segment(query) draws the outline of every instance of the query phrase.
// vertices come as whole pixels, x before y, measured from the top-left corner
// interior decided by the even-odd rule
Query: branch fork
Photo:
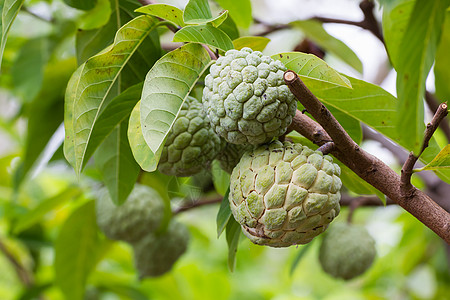
[[[411,185],[408,191],[408,197],[405,197],[401,190],[402,180],[398,174],[376,157],[363,150],[352,139],[326,107],[311,93],[295,72],[289,70],[284,73],[284,80],[291,91],[307,110],[317,121],[317,123],[298,111],[289,129],[295,130],[320,146],[333,140],[335,147],[331,153],[364,180],[383,193],[414,216],[425,225],[431,229],[450,245],[450,214],[437,204],[423,192]],[[426,136],[430,135],[428,141],[443,117],[439,117],[427,130]],[[304,120],[306,124],[300,124],[300,120]],[[446,103],[444,106],[446,111]]]

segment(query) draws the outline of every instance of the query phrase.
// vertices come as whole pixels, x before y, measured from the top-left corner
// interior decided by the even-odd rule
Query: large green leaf
[[[445,10],[450,4],[450,0],[437,0],[435,1],[417,1],[414,7],[408,26],[400,44],[400,48],[396,62],[397,78],[398,114],[403,117],[397,119],[397,130],[401,133],[409,148],[417,154],[422,145],[425,127],[424,124],[424,114],[423,99],[425,91],[425,83],[429,72],[433,63],[438,43],[440,38],[441,30],[445,15]]]
[[[233,44],[230,38],[221,30],[209,24],[204,25],[196,25],[184,27],[175,34],[173,40],[175,42],[188,42],[201,43],[206,44],[212,47],[225,51],[233,49]]]
[[[208,0],[190,0],[187,4],[184,10],[183,17],[185,23],[188,24],[198,24],[205,20],[209,20],[212,19],[212,16],[209,4],[208,5]]]
[[[76,73],[78,77],[72,82],[76,87],[69,86],[68,88],[72,93],[67,94],[66,102],[72,103],[71,107],[67,107],[72,113],[73,139],[75,155],[75,170],[79,174],[86,162],[86,150],[92,134],[93,128],[101,112],[108,104],[114,96],[120,93],[120,88],[125,84],[120,80],[120,76],[125,66],[136,52],[141,44],[151,31],[156,27],[158,23],[154,18],[144,15],[134,19],[122,27],[117,33],[114,44],[109,47],[99,54],[91,58],[84,64],[80,66]],[[140,74],[135,73],[127,80],[132,81],[140,78]],[[144,59],[142,64],[149,63],[153,63]],[[122,77],[127,78],[130,74],[124,73]],[[69,136],[66,133],[66,141]],[[65,119],[66,123],[71,120]],[[132,72],[136,72],[133,67]]]
[[[1,35],[0,38],[0,66],[1,68],[1,63],[7,39],[7,36],[11,26],[19,11],[24,1],[25,0],[0,0],[1,17],[0,24]]]
[[[47,63],[49,56],[49,42],[47,38],[43,37],[39,37],[25,42],[21,49],[10,70],[15,92],[26,102],[32,101],[36,96],[40,90],[43,82],[45,64]]]
[[[449,170],[450,168],[450,144],[445,146],[437,156],[428,164],[422,168],[414,171],[434,170],[445,169]]]
[[[131,114],[129,121],[128,134],[128,138],[130,145],[134,158],[139,165],[144,170],[148,172],[152,172],[156,170],[160,156],[162,152],[163,147],[160,148],[158,152],[154,154],[147,144],[144,138],[141,127],[140,116],[140,100],[134,108]]]
[[[86,146],[85,156],[84,160],[86,163],[98,147],[115,128],[119,124],[130,116],[131,112],[136,104],[140,99],[143,83],[140,83],[132,86],[113,99],[111,101],[100,114],[93,126],[91,136]]]
[[[65,3],[70,6],[81,10],[89,10],[95,7],[97,0],[64,0]]]
[[[230,17],[226,18],[224,22],[219,26],[217,27],[220,29],[224,32],[233,40],[239,38],[239,31],[235,23],[231,17],[229,16]]]
[[[166,4],[150,4],[139,8],[134,11],[147,14],[164,19],[173,23],[181,27],[185,26],[183,19],[183,11],[176,7]]]
[[[253,20],[252,13],[252,5],[250,0],[216,0],[222,8],[227,9],[233,19],[240,27],[247,28],[249,27]]]
[[[228,266],[230,270],[230,271],[234,271],[236,260],[237,246],[238,248],[239,241],[241,234],[241,227],[238,222],[236,222],[234,218],[230,217],[226,227],[226,238],[228,246]]]
[[[115,35],[118,29],[135,17],[139,15],[133,11],[141,6],[138,0],[110,0],[110,16],[106,24],[98,29],[90,30],[80,30],[77,32],[76,39],[77,59],[80,64],[84,62],[89,58],[113,43]],[[149,36],[153,43],[157,43],[158,36],[155,30]],[[152,55],[152,52],[147,52],[147,55]]]
[[[358,57],[346,44],[327,33],[320,22],[313,20],[306,20],[304,21],[296,21],[289,23],[292,27],[301,29],[304,34],[311,40],[323,48],[328,52],[334,55],[339,58],[353,68],[362,74],[363,68],[362,63]]]
[[[158,153],[162,147],[169,131],[179,112],[184,101],[203,73],[209,66],[211,60],[209,55],[205,49],[199,44],[187,44],[163,56],[152,68],[148,73],[145,80],[140,107],[142,132],[147,143],[153,153]]]
[[[222,169],[220,166],[220,163],[216,160],[215,159],[211,165],[211,169],[213,184],[215,188],[215,189],[220,195],[224,196],[228,190],[230,185],[230,174]]]
[[[60,193],[39,203],[36,207],[30,210],[26,213],[20,216],[20,217],[15,224],[13,231],[15,235],[29,228],[42,220],[46,214],[69,201],[81,195],[82,191],[78,188],[74,187],[69,187]]]
[[[67,60],[54,62],[47,65],[44,72],[43,87],[37,96],[25,108],[25,114],[27,118],[27,133],[25,143],[25,150],[23,156],[23,164],[20,170],[20,174],[16,174],[16,185],[19,185],[23,179],[34,165],[55,132],[62,122],[64,114],[64,92],[70,77],[76,66],[76,61],[72,58]]]
[[[89,274],[94,267],[97,259],[97,253],[100,242],[97,231],[94,201],[89,201],[80,207],[72,213],[62,226],[55,243],[55,259],[54,263],[55,273],[55,283],[62,291],[65,299],[72,300],[79,300],[83,299],[86,280]]]
[[[440,43],[437,50],[436,55],[434,67],[436,96],[442,100],[446,100],[450,99],[450,67],[450,57],[449,53],[450,45],[450,10],[447,10],[441,38]]]
[[[119,205],[125,202],[128,196],[132,190],[139,174],[140,169],[133,157],[127,137],[128,119],[127,119],[118,125],[100,146],[95,155],[95,161],[98,166],[103,177],[103,180],[108,190],[112,200],[115,204]]]
[[[382,23],[383,35],[387,51],[390,57],[391,63],[395,68],[397,64],[397,59],[399,55],[400,44],[406,31],[414,5],[417,0],[396,0],[394,1],[387,1],[383,7],[383,14]]]
[[[349,80],[344,76],[341,75],[322,60],[316,56],[311,54],[307,54],[299,52],[289,52],[277,54],[270,56],[274,59],[279,60],[289,69],[295,72],[301,76],[311,78],[317,79],[321,81],[339,86],[350,88],[352,87]]]
[[[229,204],[229,198],[228,200],[229,194],[229,189],[228,189],[223,198],[216,218],[217,230],[217,236],[220,237],[220,236],[225,229],[229,221],[232,214]]]
[[[271,40],[265,37],[261,37],[245,36],[246,37],[241,37],[234,40],[233,39],[233,44],[235,49],[239,50],[245,47],[249,47],[255,51],[263,51],[267,45],[270,41]]]

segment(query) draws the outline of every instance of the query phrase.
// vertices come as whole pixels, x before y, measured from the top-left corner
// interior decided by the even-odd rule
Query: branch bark
[[[400,176],[380,160],[374,156],[361,149],[351,138],[325,106],[314,96],[304,84],[295,72],[289,70],[285,72],[284,79],[291,91],[330,136],[336,145],[336,150],[332,151],[332,154],[364,180],[382,192],[414,216],[425,225],[431,229],[444,240],[450,244],[450,214],[448,213],[423,192],[412,186],[411,197],[406,198],[402,196],[400,189],[401,181]],[[301,126],[299,132],[303,131]]]

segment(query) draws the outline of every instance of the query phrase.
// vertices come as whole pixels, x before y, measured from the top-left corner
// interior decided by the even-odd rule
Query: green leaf
[[[325,83],[333,84],[339,86],[350,88],[352,88],[350,81],[346,77],[341,75],[322,60],[316,56],[311,54],[307,54],[299,52],[286,52],[288,53],[283,53],[272,55],[271,58],[279,60],[289,69],[299,74],[302,78],[305,77],[317,79]]]
[[[159,159],[162,153],[163,147],[160,147],[158,153],[154,154],[147,144],[144,138],[141,127],[140,116],[140,100],[134,108],[131,114],[129,121],[128,134],[128,138],[133,155],[136,161],[144,171],[151,172],[155,171],[157,168]]]
[[[205,25],[194,25],[185,27],[180,30],[174,35],[173,42],[189,42],[200,43],[205,44],[218,49],[225,51],[233,49],[233,44],[230,38],[221,30],[209,24]]]
[[[231,17],[229,15],[229,17],[224,20],[224,21],[218,28],[224,32],[233,40],[239,38],[239,31],[235,23]]]
[[[147,144],[153,153],[158,153],[163,146],[167,135],[181,108],[184,101],[203,73],[209,66],[211,60],[209,55],[205,49],[199,44],[187,44],[163,56],[152,68],[148,73],[145,80],[140,107],[141,113],[140,117],[143,135]]]
[[[344,112],[338,110],[333,107],[329,107],[330,112],[331,112],[347,132],[354,141],[359,144],[362,142],[363,135],[361,126],[359,121]]]
[[[308,244],[301,246],[301,248],[296,255],[294,260],[291,266],[289,274],[292,276],[294,272],[301,260],[307,252],[307,251],[310,247],[312,243],[313,242],[308,243]]]
[[[139,14],[135,13],[134,10],[142,6],[141,5],[138,0],[130,0],[124,1],[110,0],[110,15],[109,19],[105,25],[95,30],[78,30],[76,37],[76,50],[78,63],[81,64],[94,55],[113,43],[117,30]],[[153,57],[156,55],[155,61],[161,54],[155,53],[155,49],[159,48],[158,35],[156,31],[152,31],[146,41],[139,47],[142,48],[146,47],[149,48],[145,51],[147,57]],[[147,50],[151,49],[151,45],[147,46],[145,45],[154,43],[156,47],[150,51]],[[143,80],[141,78],[138,82]]]
[[[399,56],[400,44],[406,31],[414,5],[417,0],[397,0],[393,1],[387,1],[383,8],[382,26],[385,43],[392,64],[395,68],[397,65],[397,59]]]
[[[229,194],[229,189],[228,189],[223,198],[216,218],[217,230],[217,237],[219,238],[222,233],[225,229],[229,221],[232,214],[229,204],[229,198],[228,200]]]
[[[0,41],[0,67],[7,39],[7,36],[11,26],[19,11],[24,1],[25,0],[1,0],[0,3],[1,16],[0,25],[1,32]]]
[[[120,80],[120,76],[125,66],[136,52],[140,45],[148,35],[158,24],[154,18],[144,15],[134,19],[122,27],[117,33],[114,44],[109,47],[99,54],[89,59],[86,63],[79,67],[79,71],[75,73],[78,77],[70,84],[75,84],[74,92],[66,95],[73,98],[65,99],[69,103],[74,104],[66,109],[72,110],[73,116],[72,115],[75,158],[75,169],[77,174],[80,174],[87,161],[86,156],[86,150],[92,135],[93,128],[98,118],[101,111],[105,108],[115,95],[119,94],[122,83]],[[129,74],[122,74],[124,79]],[[73,86],[68,88],[72,90]],[[66,123],[71,120],[65,120]]]
[[[77,23],[79,30],[93,30],[101,27],[106,25],[110,21],[111,13],[111,4],[110,0],[98,0],[94,8],[86,12],[79,18]]]
[[[450,47],[450,11],[447,10],[441,38],[440,43],[437,49],[434,67],[435,85],[436,95],[438,99],[444,100],[450,99],[450,67],[450,56],[448,54]]]
[[[270,41],[271,40],[265,37],[249,36],[244,36],[246,37],[241,37],[234,40],[233,41],[234,49],[239,50],[245,47],[249,47],[255,51],[263,51],[267,45]]]
[[[450,169],[450,144],[449,144],[444,147],[434,159],[428,164],[422,168],[414,170],[417,172],[427,170]]]
[[[81,10],[89,10],[95,7],[97,0],[64,0],[65,3],[70,6]]]
[[[97,230],[95,211],[95,201],[89,201],[80,207],[71,214],[62,226],[55,243],[55,258],[54,262],[55,274],[55,283],[62,291],[65,299],[72,300],[78,300],[83,299],[86,280],[89,274],[93,269],[97,260],[97,248],[100,243]]]
[[[20,217],[15,224],[13,232],[16,235],[25,230],[38,223],[43,219],[45,215],[63,204],[68,201],[78,197],[82,194],[81,189],[74,187],[69,187],[58,194],[41,202],[34,208],[30,210],[26,213],[20,216]]]
[[[132,86],[113,99],[111,101],[100,114],[93,126],[91,136],[87,143],[84,160],[86,163],[98,147],[117,126],[125,120],[127,120],[136,104],[140,99],[143,83],[140,83]]]
[[[423,99],[425,91],[425,83],[429,72],[433,64],[437,46],[440,38],[441,30],[445,15],[445,10],[450,4],[450,0],[437,0],[435,1],[417,1],[414,7],[408,26],[400,44],[400,51],[396,60],[397,79],[398,113],[402,117],[397,119],[397,130],[401,133],[408,145],[408,148],[412,149],[414,153],[418,153],[421,147],[423,139],[425,127],[424,122],[424,112]]]
[[[327,33],[320,22],[313,20],[306,20],[304,21],[295,21],[290,23],[293,28],[298,28],[302,30],[306,37],[324,49],[328,52],[334,55],[339,58],[357,71],[361,73],[363,72],[363,67],[361,62],[357,55],[344,43]]]
[[[39,92],[42,86],[44,74],[44,69],[49,57],[49,42],[47,38],[39,37],[25,42],[21,49],[10,70],[15,91],[20,97],[24,99],[24,102],[29,102],[33,100]]]
[[[185,26],[183,19],[183,11],[176,7],[166,4],[151,4],[139,8],[134,11],[138,12],[143,13],[164,19],[173,23],[181,27]]]
[[[227,191],[228,191],[230,184],[230,174],[225,171],[220,167],[220,163],[218,161],[214,160],[211,166],[212,177],[214,186],[216,190],[220,195],[224,196]]]
[[[106,186],[113,202],[117,205],[124,203],[132,190],[139,174],[140,169],[133,157],[127,137],[128,119],[127,119],[118,125],[100,146],[95,155],[95,161],[99,168]]]
[[[44,72],[43,87],[37,96],[25,108],[25,115],[27,118],[27,133],[25,143],[23,158],[23,167],[15,179],[17,187],[35,164],[57,129],[63,121],[64,97],[64,92],[70,77],[76,66],[75,59],[71,58],[63,61],[56,61],[47,65]]]
[[[183,19],[186,24],[198,24],[205,20],[209,20],[213,18],[211,12],[210,7],[207,0],[190,0],[187,4],[184,11],[183,15]]]
[[[247,28],[249,27],[253,20],[252,13],[252,5],[250,0],[216,0],[221,7],[229,11],[230,15],[233,19],[240,27]]]
[[[226,227],[226,238],[228,246],[228,266],[231,272],[233,272],[235,267],[236,261],[236,257],[237,249],[241,233],[241,226],[237,223],[233,217],[230,217]]]

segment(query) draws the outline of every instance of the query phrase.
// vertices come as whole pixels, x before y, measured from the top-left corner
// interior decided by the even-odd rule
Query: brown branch
[[[332,142],[327,142],[318,148],[317,151],[319,151],[323,153],[324,154],[328,154],[334,150],[335,148],[335,144]]]
[[[173,215],[195,208],[206,205],[215,204],[216,204],[221,202],[223,198],[221,196],[214,198],[205,200],[201,199],[194,201],[192,201],[189,205],[183,206],[177,208],[173,211]]]
[[[423,144],[421,150],[417,156],[412,152],[410,153],[408,158],[404,164],[401,171],[401,184],[400,189],[404,197],[408,198],[413,196],[415,191],[410,181],[413,173],[413,169],[415,164],[423,152],[428,146],[431,138],[441,122],[448,114],[448,108],[447,103],[441,103],[438,108],[431,122],[427,124],[427,127],[425,132]]]
[[[436,99],[434,95],[427,91],[426,90],[425,99],[427,104],[430,109],[433,113],[436,113],[439,107],[440,102]],[[446,137],[448,142],[450,142],[450,126],[448,122],[441,122],[439,126],[444,133]]]
[[[295,72],[291,71],[286,71],[284,77],[285,81],[292,92],[308,111],[320,124],[326,131],[335,143],[336,147],[332,154],[364,180],[379,190],[414,216],[425,225],[431,229],[449,244],[450,242],[450,214],[437,204],[428,196],[423,192],[413,187],[414,192],[411,198],[407,198],[403,197],[400,191],[400,176],[380,160],[362,149],[354,142],[334,117],[328,110],[307,88]]]
[[[32,274],[26,270],[24,266],[19,262],[2,241],[0,241],[0,250],[5,256],[8,260],[13,266],[18,277],[21,281],[26,287],[31,287],[33,284],[34,280]]]
[[[297,110],[292,122],[289,127],[287,132],[292,132],[290,131],[295,130],[310,140],[315,144],[320,146],[328,142],[332,142],[331,138],[321,126],[316,122],[303,113],[301,111]]]

